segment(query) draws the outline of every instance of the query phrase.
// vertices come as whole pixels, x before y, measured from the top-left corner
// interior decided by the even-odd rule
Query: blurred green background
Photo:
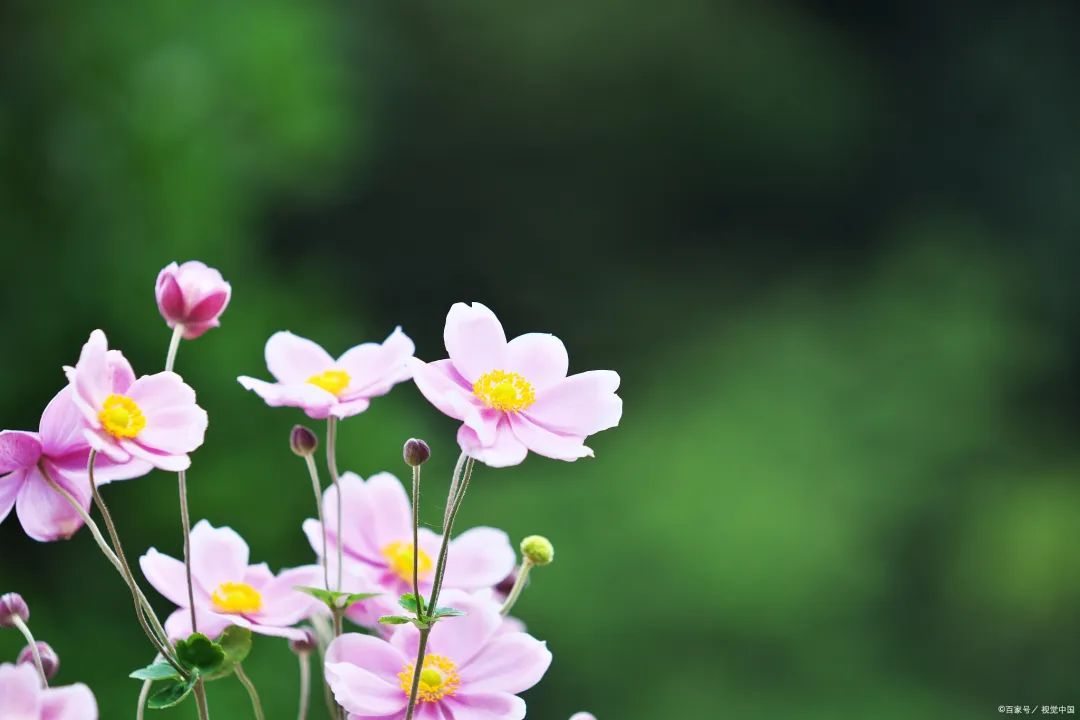
[[[442,357],[441,327],[451,302],[478,299],[497,310],[510,333],[551,330],[571,348],[571,370],[613,367],[623,374],[624,424],[593,439],[597,459],[569,465],[533,456],[514,470],[478,470],[463,521],[552,537],[559,560],[536,575],[518,610],[557,658],[543,683],[527,694],[531,718],[559,720],[587,708],[604,720],[680,718],[992,717],[1000,704],[1080,704],[1080,596],[1078,423],[1080,204],[1076,202],[1080,6],[1073,2],[944,2],[583,0],[575,3],[249,1],[11,2],[0,11],[0,239],[3,249],[0,426],[31,429],[91,330],[100,326],[142,373],[162,366],[168,335],[152,300],[156,271],[171,260],[201,259],[221,269],[235,289],[221,328],[181,348],[178,365],[212,419],[190,475],[192,515],[236,528],[274,568],[312,561],[299,525],[313,510],[303,465],[288,452],[287,433],[300,411],[269,408],[234,382],[238,374],[264,375],[263,342],[276,329],[291,329],[337,352],[403,325],[426,360]],[[138,685],[125,674],[151,659],[123,588],[85,533],[47,546],[26,539],[13,515],[0,528],[0,591],[20,590],[33,607],[32,627],[61,654],[61,683],[90,683],[106,718],[132,717]],[[418,434],[434,446],[422,517],[439,522],[444,479],[456,458],[453,424],[406,384],[342,427],[341,468],[403,474],[401,441]],[[181,551],[174,478],[161,473],[106,489],[130,553]],[[248,667],[274,720],[295,714],[296,664],[283,643],[260,638]],[[241,686],[228,680],[208,689],[215,718],[251,717]],[[0,633],[0,658],[13,660],[21,639]],[[156,717],[195,717],[192,704]]]

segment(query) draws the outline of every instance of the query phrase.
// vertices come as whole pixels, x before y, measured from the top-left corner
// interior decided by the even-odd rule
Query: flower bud
[[[170,328],[180,325],[184,328],[183,337],[190,340],[198,337],[210,329],[219,326],[219,318],[227,306],[231,296],[231,285],[224,281],[219,271],[197,261],[189,261],[179,265],[173,262],[160,271],[157,279],[155,291],[158,309]]]
[[[41,661],[43,671],[47,679],[52,680],[59,670],[60,662],[58,656],[51,646],[44,642],[38,641],[36,644]],[[19,654],[16,662],[19,664],[34,664],[34,658],[31,646],[27,645]]]
[[[413,467],[418,467],[423,464],[430,458],[431,452],[430,448],[426,442],[420,439],[415,438],[411,438],[404,444],[403,451],[403,455],[405,463]]]
[[[295,454],[301,457],[305,457],[314,453],[318,446],[318,439],[314,432],[305,426],[299,425],[295,425],[292,429],[290,435],[290,447]]]
[[[533,535],[522,540],[520,547],[522,555],[535,565],[540,566],[550,564],[554,558],[554,549],[552,544],[547,538],[537,535]]]
[[[289,641],[289,647],[294,653],[301,654],[311,653],[317,648],[317,644],[315,636],[311,630],[306,628],[300,628],[304,633],[304,639],[294,639]]]
[[[30,613],[29,608],[22,596],[16,593],[8,593],[0,596],[0,627],[10,628],[15,626],[14,618],[18,618],[25,622],[29,621]]]

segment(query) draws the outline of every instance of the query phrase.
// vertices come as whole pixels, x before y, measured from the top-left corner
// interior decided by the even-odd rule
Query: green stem
[[[419,544],[418,539],[420,488],[421,466],[413,466],[412,471],[412,509],[413,543],[412,553],[413,559],[413,581],[414,597],[417,603],[417,617],[421,619],[425,616],[424,604],[419,590],[418,573]]]
[[[528,577],[531,570],[534,565],[527,556],[523,561],[515,582],[500,611],[502,616],[507,616],[510,612],[518,600],[527,583]]]
[[[169,372],[173,371],[176,357],[184,329],[183,325],[178,323],[174,328],[169,344],[165,366],[165,371]]]
[[[419,683],[423,667],[428,639],[431,629],[429,628],[420,629],[420,638],[418,648],[417,659],[414,665],[412,682],[406,716],[405,720],[412,720],[415,709],[417,699]]]
[[[336,453],[337,418],[330,415],[327,420],[327,464],[337,496],[337,523],[336,530],[337,544],[337,569],[336,590],[340,592],[342,585],[343,557],[342,522],[342,507],[344,503],[340,487]]]
[[[200,720],[209,720],[209,713],[204,681],[201,677],[197,679],[194,688],[194,694],[198,713]]]
[[[157,624],[156,616],[151,613],[144,614],[143,607],[140,601],[140,591],[124,552],[112,516],[97,487],[94,477],[94,465],[97,452],[91,449],[88,460],[88,474],[90,490],[95,504],[101,514],[118,560],[122,574],[132,595],[137,618],[143,630],[152,643],[183,677],[188,677],[188,673],[171,657],[170,648],[167,642],[162,643],[148,624],[148,618],[152,616]],[[161,635],[166,634],[161,629]]]
[[[451,509],[448,514],[436,567],[431,596],[429,604],[433,612],[437,605],[438,597],[441,591],[448,558],[448,548],[455,520],[459,511],[470,482],[475,463],[473,458],[467,457],[465,461],[460,484],[455,495],[447,501],[451,504]]]
[[[144,720],[146,704],[151,690],[153,681],[151,680],[145,680],[139,693],[136,715],[136,720]]]
[[[310,684],[311,680],[310,659],[310,653],[305,652],[297,653],[299,662],[300,694],[298,716],[298,720],[306,720],[307,718],[310,699]]]
[[[184,561],[192,631],[197,633],[197,622],[193,591],[191,552],[191,533],[186,480],[186,471],[179,471],[178,476],[179,501],[183,536],[183,545]]]
[[[45,672],[37,644],[27,624],[17,615],[12,615],[10,619],[15,626],[22,634],[30,647],[34,663],[42,683],[43,687],[48,687],[48,679]]]
[[[327,530],[323,513],[321,485],[319,480],[317,467],[313,456],[309,454],[304,457],[312,483],[317,513],[321,531],[322,551],[321,555],[324,577],[325,590],[330,591],[330,585],[328,573]],[[338,537],[338,543],[342,543],[342,539]]]
[[[258,692],[253,683],[244,671],[241,664],[237,663],[235,666],[235,674],[248,693],[252,705],[256,720],[265,720],[261,702]]]

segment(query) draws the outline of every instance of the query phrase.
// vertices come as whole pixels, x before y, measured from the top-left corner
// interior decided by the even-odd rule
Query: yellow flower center
[[[417,697],[418,701],[425,702],[433,702],[454,694],[460,685],[460,678],[457,672],[455,663],[445,656],[431,654],[427,654],[424,658],[420,674]],[[401,688],[406,695],[410,694],[414,677],[414,663],[410,663],[398,674]]]
[[[339,395],[348,385],[350,381],[350,376],[346,371],[340,370],[328,370],[312,376],[306,381],[310,384],[314,385],[335,395]]]
[[[383,548],[382,553],[386,559],[391,570],[404,580],[411,582],[413,578],[414,546],[410,543],[396,541],[390,543]],[[433,562],[429,555],[421,549],[416,559],[419,577],[424,578],[433,570]]]
[[[105,430],[117,438],[135,438],[146,425],[146,419],[136,402],[127,396],[115,394],[110,394],[103,403],[103,407],[98,416],[101,423]]]
[[[528,408],[535,400],[535,393],[532,385],[519,373],[500,370],[494,370],[483,375],[474,383],[473,390],[475,396],[483,402],[486,407],[507,412],[517,412]]]
[[[226,613],[240,614],[256,612],[262,608],[262,601],[260,593],[250,585],[245,583],[224,582],[212,594],[211,599],[215,607],[219,612]]]

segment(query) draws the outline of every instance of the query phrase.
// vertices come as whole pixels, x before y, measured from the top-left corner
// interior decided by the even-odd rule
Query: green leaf
[[[197,679],[197,675],[185,681],[177,679],[166,681],[163,687],[154,692],[148,699],[147,706],[152,709],[163,709],[175,706],[184,700],[193,688]]]
[[[398,602],[404,609],[417,615],[421,615],[425,606],[423,596],[418,596],[412,593],[408,593],[400,596]]]
[[[201,633],[194,633],[186,639],[181,640],[176,643],[177,656],[185,666],[196,669],[201,673],[207,674],[218,670],[225,661],[226,656],[223,647]]]
[[[180,676],[176,669],[165,660],[158,660],[148,666],[136,670],[129,674],[129,677],[140,680],[149,680],[154,681],[175,678],[179,678]]]
[[[383,624],[396,625],[411,623],[413,619],[405,616],[395,615],[387,615],[379,618],[379,623]]]
[[[463,616],[466,615],[466,612],[450,607],[437,607],[432,617],[438,618]]]
[[[235,665],[244,661],[250,652],[252,644],[252,634],[250,630],[236,625],[228,626],[216,642],[223,650],[225,657],[224,661],[218,669],[206,675],[206,680],[216,680],[232,674]]]
[[[320,588],[305,586],[296,586],[294,589],[310,595],[324,602],[331,610],[338,609],[346,609],[355,603],[364,600],[380,595],[380,593],[351,593],[335,591],[330,591]]]

